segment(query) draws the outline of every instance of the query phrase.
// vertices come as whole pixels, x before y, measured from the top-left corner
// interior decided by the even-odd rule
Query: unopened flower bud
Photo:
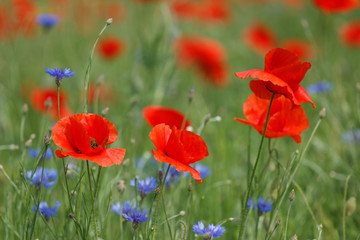
[[[189,98],[188,96],[189,103],[191,103],[194,97],[194,92],[195,90],[193,86],[189,92]]]
[[[163,173],[161,169],[159,169],[158,176],[160,182],[162,182],[163,178]]]
[[[14,144],[10,144],[9,146],[9,150],[15,150],[19,149],[19,146]]]
[[[294,189],[292,189],[289,194],[289,201],[292,202],[295,198],[295,193]]]
[[[119,192],[121,196],[125,191],[126,189],[125,181],[124,180],[120,180],[117,184],[117,189]]]
[[[28,104],[24,104],[22,108],[22,111],[23,115],[26,115],[28,111]]]
[[[352,215],[355,211],[357,206],[356,199],[353,195],[352,197],[351,197],[346,201],[345,206],[347,216],[348,216]]]
[[[52,105],[52,101],[50,97],[48,97],[45,102],[45,105],[48,110]]]
[[[74,196],[78,193],[74,190],[71,190],[70,192],[71,196]]]
[[[112,24],[113,20],[114,19],[110,18],[108,20],[107,18],[106,24],[108,25]]]
[[[186,212],[182,210],[182,212],[181,210],[179,214],[181,215],[179,216],[185,216],[186,214]]]
[[[108,114],[109,110],[109,107],[105,107],[107,108],[104,108],[101,112],[102,117],[104,117]]]
[[[322,119],[326,117],[326,109],[324,108],[319,112],[319,116],[321,120]]]
[[[31,138],[29,139],[25,142],[25,146],[26,148],[30,148],[32,145],[32,139]]]
[[[192,183],[189,183],[188,188],[188,192],[191,192],[192,190]]]
[[[292,240],[298,240],[298,238],[296,234],[295,233],[291,239]]]
[[[47,134],[44,138],[44,142],[45,146],[49,146],[51,142],[51,140],[49,136]]]
[[[155,195],[158,195],[160,192],[160,188],[158,186],[155,190]]]
[[[99,86],[100,85],[104,82],[104,74],[101,74],[97,80],[96,84]]]
[[[356,84],[356,88],[359,92],[360,90],[360,82],[357,82]]]
[[[71,220],[72,219],[74,218],[74,214],[73,213],[69,213],[68,216]]]

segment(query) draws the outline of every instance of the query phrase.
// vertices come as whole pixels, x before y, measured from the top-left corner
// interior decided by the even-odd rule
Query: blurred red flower
[[[119,56],[124,52],[125,46],[124,42],[119,38],[114,36],[109,36],[100,40],[98,46],[98,51],[100,55],[101,56],[105,59],[113,59]]]
[[[288,50],[296,55],[301,59],[303,60],[307,59],[311,59],[313,55],[313,49],[311,45],[307,42],[303,40],[299,39],[288,39],[282,43],[282,47]]]
[[[179,130],[175,127],[170,128],[168,125],[160,124],[155,126],[152,130],[149,135],[151,140],[154,144],[158,151],[152,150],[152,152],[156,160],[161,162],[165,162],[175,167],[179,171],[190,172],[193,178],[197,180],[199,184],[203,181],[200,176],[200,173],[189,165],[196,162],[201,160],[208,156],[208,150],[206,144],[200,136],[192,132],[184,130]]]
[[[104,148],[117,140],[118,133],[113,123],[104,118],[95,114],[88,114],[80,113],[82,114],[77,114],[63,118],[54,125],[52,129],[52,138],[55,144],[66,151],[56,150],[55,154],[60,158],[64,158],[68,156],[84,160],[89,160],[103,167],[106,167],[114,164],[119,165],[122,161],[125,155],[125,149],[111,148]]]
[[[342,42],[348,46],[353,47],[360,47],[360,20],[356,20],[349,22],[344,25],[340,28],[340,30],[339,34],[342,41]]]
[[[252,24],[246,29],[245,30],[243,34],[243,40],[247,46],[248,46],[254,51],[261,55],[265,54],[266,52],[275,47],[276,39],[276,37],[274,31],[267,25],[261,22],[257,22]]]
[[[205,79],[218,86],[224,86],[227,82],[227,68],[226,63],[225,50],[222,45],[218,42],[214,40],[208,38],[200,37],[192,37],[189,36],[180,38],[176,41],[177,53],[178,62],[184,66],[191,66],[195,65],[198,71],[203,77]]]
[[[37,11],[35,3],[31,0],[13,0],[11,1],[14,12],[15,18],[13,24],[13,31],[17,32],[21,32],[25,34],[25,35],[29,35],[34,28],[36,24],[36,19]]]
[[[32,90],[31,97],[31,103],[35,110],[40,111],[38,112],[44,113],[47,109],[46,105],[46,101],[50,101],[51,102],[51,106],[49,108],[47,112],[52,119],[54,120],[58,120],[58,110],[57,93],[57,89],[55,88],[36,88]],[[71,110],[67,107],[66,102],[66,98],[67,100],[66,94],[62,91],[61,90],[59,99],[60,101],[60,113],[61,117],[67,116],[72,114]]]
[[[285,49],[279,48],[275,48],[268,52],[265,57],[265,66],[264,70],[256,69],[235,73],[236,76],[243,79],[250,77],[259,79],[250,81],[250,87],[254,94],[262,98],[271,98],[272,93],[282,94],[291,100],[294,104],[298,105],[301,103],[310,102],[315,109],[315,106],[305,89],[300,84],[306,73],[311,66],[311,64],[307,62],[301,63],[301,60],[296,55]]]
[[[160,106],[150,105],[152,106],[148,106],[143,109],[143,114],[145,119],[148,123],[149,125],[153,127],[159,124],[163,123],[171,127],[175,127],[181,130],[184,119],[184,114],[176,110],[171,108],[167,108]],[[184,129],[191,125],[188,119],[187,118],[184,125]]]
[[[198,7],[198,18],[204,21],[225,21],[229,19],[230,15],[230,11],[228,7],[228,3],[224,0],[206,0],[208,1],[203,1]]]
[[[358,8],[359,4],[359,0],[313,0],[314,4],[323,11],[327,13],[345,13],[355,9]]]
[[[108,104],[114,103],[115,102],[114,95],[114,88],[104,83],[103,83],[98,87],[99,93],[99,101],[103,101],[107,103]],[[90,105],[94,104],[95,100],[95,94],[97,87],[97,83],[91,83],[89,84],[88,95],[88,102]],[[116,98],[117,101],[119,99],[119,95],[117,95]]]
[[[287,136],[292,137],[296,143],[301,143],[301,138],[300,133],[309,127],[308,119],[303,108],[299,105],[294,105],[289,99],[282,95],[277,96],[279,97],[274,98],[270,112],[268,124],[266,131],[265,136],[269,138],[277,138]],[[236,121],[250,125],[261,134],[263,134],[264,126],[268,109],[271,100],[259,98],[254,94],[247,99],[243,106],[244,115],[248,119],[243,119],[235,118]]]
[[[196,19],[205,22],[212,22],[210,23],[219,22],[223,22],[228,20],[230,16],[230,12],[227,1],[217,0],[206,0],[194,2],[195,1],[190,1],[176,0],[171,3],[171,7],[174,14],[178,17],[184,19]]]

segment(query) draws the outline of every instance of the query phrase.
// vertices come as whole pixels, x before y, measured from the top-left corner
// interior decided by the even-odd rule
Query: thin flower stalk
[[[274,92],[271,97],[264,127],[264,129],[260,143],[258,151],[257,156],[250,179],[246,196],[245,200],[243,204],[242,214],[241,218],[240,229],[238,239],[242,239],[244,232],[245,224],[248,213],[247,206],[247,204],[249,200],[251,191],[251,187],[255,176],[255,174],[260,157],[260,155],[262,148],[263,142],[265,137],[266,129],[268,124],[270,113],[272,103],[275,96]]]
[[[157,221],[158,211],[160,200],[162,196],[163,189],[166,181],[165,180],[167,176],[171,166],[172,165],[168,164],[168,167],[164,177],[162,183],[158,197],[155,210],[154,220],[153,231],[153,235],[152,240],[153,240],[157,239],[155,238],[156,234],[156,229]]]

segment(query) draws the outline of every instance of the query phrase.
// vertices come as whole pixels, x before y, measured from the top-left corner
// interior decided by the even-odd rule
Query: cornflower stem
[[[65,160],[66,159],[62,158],[62,162],[64,174],[66,188],[68,199],[69,204],[71,212],[72,213],[73,213],[73,209],[71,201],[70,193],[67,178],[67,166],[65,164]],[[58,115],[58,119],[59,121],[61,117],[60,116],[60,86],[57,86],[57,97]],[[46,154],[46,151],[45,152]]]
[[[156,238],[155,239],[156,233],[156,229],[157,219],[158,211],[160,200],[161,199],[163,190],[166,180],[171,165],[169,164],[168,163],[168,167],[164,177],[162,183],[159,194],[156,205],[154,219],[153,231],[153,235],[152,239],[155,240]]]
[[[162,196],[162,203],[164,211],[165,217],[169,232],[171,240],[172,239],[173,239],[172,237],[172,233],[171,228],[168,217],[166,212],[166,208],[164,198],[164,196]]]
[[[88,87],[89,83],[90,73],[91,70],[93,57],[97,43],[103,33],[107,27],[111,24],[112,20],[113,19],[108,19],[106,22],[105,26],[102,29],[98,35],[93,45],[93,47],[89,58],[89,62],[86,71],[84,81],[84,87],[85,91],[84,100],[84,113],[87,113],[88,111]]]
[[[252,127],[250,126],[249,125],[248,138],[247,155],[248,160],[247,173],[247,184],[249,185],[250,178],[251,166],[251,133]]]
[[[242,237],[244,233],[245,224],[248,213],[247,207],[247,203],[250,197],[251,188],[255,175],[255,174],[259,161],[263,143],[269,119],[271,107],[273,100],[275,96],[275,93],[273,93],[270,100],[269,107],[267,113],[266,120],[264,126],[264,128],[259,147],[256,160],[252,171],[249,183],[245,200],[243,204],[242,214],[241,218],[240,229],[238,239],[242,239]]]
[[[296,173],[302,162],[304,154],[305,154],[314,136],[316,131],[320,124],[322,120],[322,118],[319,118],[311,134],[309,139],[306,144],[304,148],[298,156],[297,154],[295,158],[291,163],[289,169],[291,169],[296,159],[299,159],[297,164],[294,170],[290,176],[286,184],[285,188],[282,193],[279,203],[278,203],[274,213],[270,221],[270,225],[268,226],[272,226],[273,225],[279,209],[285,197],[285,193],[287,193],[290,186],[294,179]],[[266,240],[270,239],[271,235],[271,233],[267,232],[265,239]]]
[[[288,222],[290,214],[291,209],[293,202],[294,201],[290,201],[290,203],[288,209],[286,220],[285,227],[284,240],[288,239],[287,238],[287,234]]]
[[[21,118],[20,131],[20,149],[24,149],[25,148],[24,143],[24,131],[26,116],[27,115],[24,111]]]
[[[58,119],[59,121],[61,117],[60,116],[60,86],[57,86],[57,105],[58,115]]]
[[[256,217],[255,233],[255,240],[259,239],[258,238],[258,234],[259,222],[260,219],[259,212]]]
[[[346,200],[348,188],[348,184],[351,177],[351,175],[349,175],[346,179],[344,193],[343,205],[342,222],[342,230],[343,238],[341,239],[346,240],[346,218],[345,220],[346,216]]]
[[[98,238],[98,234],[96,222],[95,209],[94,198],[92,188],[90,173],[89,162],[89,160],[86,161],[87,166],[88,178],[89,182],[90,192],[92,204],[92,208],[93,222],[95,230],[95,236],[97,240]]]

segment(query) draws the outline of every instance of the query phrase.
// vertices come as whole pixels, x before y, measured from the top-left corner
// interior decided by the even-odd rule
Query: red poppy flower
[[[271,49],[274,48],[276,40],[275,34],[273,30],[267,25],[261,22],[256,22],[251,25],[245,30],[243,35],[243,39],[246,45],[247,45],[253,50],[259,54],[262,55]]]
[[[207,147],[205,143],[201,137],[192,132],[184,130],[179,130],[175,127],[170,128],[168,125],[160,124],[155,126],[152,130],[149,135],[151,140],[154,144],[158,151],[152,150],[152,152],[156,160],[161,162],[165,162],[175,167],[179,171],[183,171],[190,172],[193,178],[197,180],[199,184],[203,181],[200,176],[200,173],[189,165],[203,159],[209,155]]]
[[[340,30],[340,37],[343,42],[348,46],[353,47],[360,47],[360,20],[354,20],[356,21],[352,21],[342,26]]]
[[[300,133],[309,127],[308,119],[303,108],[299,105],[295,105],[283,95],[279,95],[278,97],[274,98],[270,112],[268,124],[266,131],[265,136],[269,138],[277,138],[287,136],[292,137],[296,143],[301,143],[301,138]],[[250,125],[261,134],[263,134],[264,126],[266,119],[267,112],[269,107],[270,100],[260,98],[253,94],[247,100],[244,104],[243,107],[244,114],[247,119],[243,119],[235,118],[236,121]]]
[[[102,83],[99,87],[99,101],[102,101],[107,103],[108,104],[114,103],[114,95],[115,95],[114,91],[112,87],[104,83]],[[88,95],[88,102],[91,106],[94,103],[95,99],[95,93],[97,88],[97,84],[95,83],[91,83],[89,84]],[[117,95],[116,98],[117,101],[119,99],[119,95]]]
[[[323,11],[327,13],[345,13],[355,9],[359,6],[359,0],[313,0],[314,4]]]
[[[198,7],[198,18],[204,21],[225,21],[229,19],[230,13],[230,12],[228,8],[227,2],[222,0],[209,0],[202,2]]]
[[[14,30],[17,32],[21,32],[27,35],[29,35],[34,28],[34,27],[36,23],[35,19],[37,14],[37,11],[34,2],[30,0],[12,0],[12,5],[14,9],[15,18],[14,23]]]
[[[218,42],[214,40],[206,38],[200,37],[183,37],[178,40],[176,44],[177,49],[178,53],[177,56],[179,63],[185,66],[191,66],[195,65],[197,67],[198,71],[205,79],[218,86],[224,86],[227,82],[227,71],[225,55],[225,50],[222,45]]]
[[[282,45],[282,47],[288,50],[296,55],[301,59],[303,60],[312,58],[313,54],[313,50],[311,45],[307,42],[299,39],[289,39],[285,41],[284,41]]]
[[[31,96],[31,103],[35,110],[40,111],[38,112],[44,113],[46,110],[46,101],[49,100],[51,101],[51,105],[48,110],[48,113],[53,120],[57,120],[58,118],[58,110],[57,93],[57,89],[55,88],[36,88],[32,91]],[[67,116],[71,114],[72,114],[70,109],[66,106],[66,97],[65,93],[61,90],[59,99],[60,101],[60,113],[61,117]]]
[[[184,119],[184,115],[180,112],[176,110],[171,108],[167,108],[159,106],[151,105],[152,106],[148,106],[143,109],[143,114],[145,119],[148,123],[149,125],[153,127],[159,124],[163,123],[170,126],[171,127],[175,127],[181,130]],[[189,126],[191,125],[188,119],[186,119],[184,127],[185,129]]]
[[[294,104],[298,105],[301,103],[310,102],[315,109],[315,106],[305,89],[300,84],[311,64],[307,62],[302,63],[298,57],[286,49],[276,48],[268,52],[265,57],[265,70],[256,69],[235,73],[236,76],[243,79],[250,77],[259,79],[250,81],[250,87],[254,94],[262,98],[271,98],[272,93],[280,94],[284,95],[291,100]]]
[[[114,143],[117,139],[118,132],[113,124],[105,118],[95,114],[77,114],[63,118],[54,125],[52,129],[52,138],[55,144],[66,151],[56,150],[55,154],[60,158],[64,158],[68,156],[84,160],[89,160],[103,167],[106,167],[114,164],[119,165],[123,160],[125,153],[125,149],[109,148],[104,148],[108,145]]]
[[[105,59],[113,59],[117,57],[123,53],[124,51],[125,46],[124,42],[120,39],[116,37],[107,37],[100,40],[98,47],[98,51],[101,56]]]
[[[175,1],[171,3],[171,8],[174,13],[177,17],[185,19],[188,18],[193,18],[197,13],[197,4],[193,2],[185,1]]]

